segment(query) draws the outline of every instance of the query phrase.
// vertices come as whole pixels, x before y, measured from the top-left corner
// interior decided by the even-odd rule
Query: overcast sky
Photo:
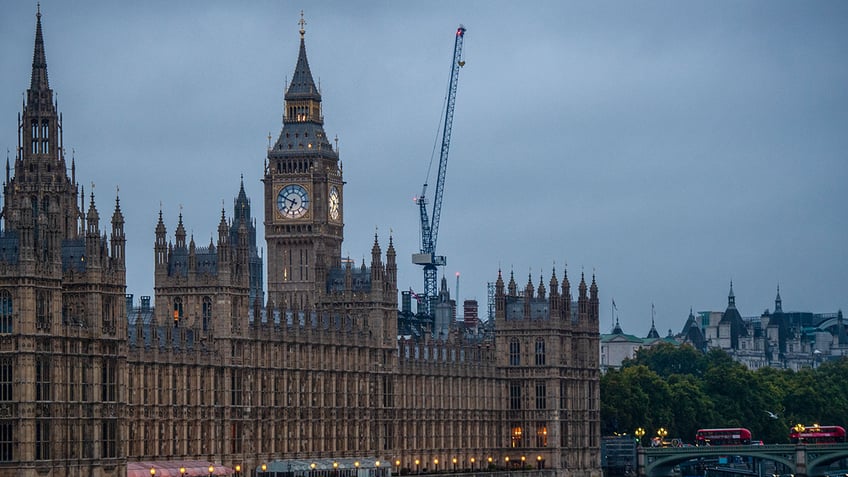
[[[418,210],[412,200],[425,181],[441,118],[457,25],[466,25],[465,67],[461,70],[438,244],[453,295],[460,271],[459,299],[476,298],[485,316],[486,283],[513,271],[519,284],[548,282],[554,265],[560,278],[566,263],[574,295],[581,271],[596,274],[601,296],[601,332],[612,329],[612,299],[625,332],[645,336],[650,328],[652,303],[660,335],[681,330],[690,309],[724,311],[731,279],[742,316],[753,316],[773,307],[778,283],[786,311],[834,312],[848,304],[848,218],[845,195],[848,166],[848,3],[835,1],[573,2],[434,1],[422,2],[70,2],[41,1],[49,78],[64,117],[64,145],[76,160],[77,180],[89,190],[93,181],[101,220],[109,221],[117,187],[126,221],[129,294],[152,295],[154,229],[161,205],[171,241],[181,206],[187,230],[203,245],[216,233],[223,200],[230,217],[241,174],[264,238],[261,179],[269,132],[275,139],[280,132],[284,86],[294,70],[298,51],[300,10],[305,10],[307,50],[311,69],[322,90],[326,133],[338,137],[345,178],[345,253],[358,261],[369,256],[376,227],[384,252],[390,229],[399,256],[399,289],[423,289],[423,272],[409,260],[419,247]],[[0,147],[15,151],[17,115],[30,80],[36,3],[2,2],[0,19]]]

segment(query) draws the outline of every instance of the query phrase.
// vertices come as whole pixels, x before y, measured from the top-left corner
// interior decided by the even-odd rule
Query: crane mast
[[[436,255],[436,249],[449,150],[458,80],[459,70],[465,63],[462,59],[462,53],[463,41],[466,28],[461,25],[457,28],[455,41],[447,100],[446,104],[438,171],[431,218],[428,213],[426,195],[428,183],[424,183],[421,195],[416,199],[419,209],[421,232],[421,242],[420,253],[412,255],[413,264],[422,265],[424,270],[424,305],[427,314],[432,317],[433,313],[433,302],[437,295],[437,268],[446,264],[445,256]]]

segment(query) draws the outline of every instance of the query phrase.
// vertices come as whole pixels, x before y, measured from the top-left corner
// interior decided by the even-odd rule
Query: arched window
[[[183,317],[183,303],[181,297],[176,297],[173,301],[173,313],[174,325],[176,328]]]
[[[50,293],[45,290],[38,290],[36,294],[36,329],[49,329],[51,320],[50,311]]]
[[[535,345],[535,364],[538,366],[543,366],[546,364],[545,347],[545,342],[543,338],[537,338]]]
[[[0,333],[11,333],[13,330],[13,302],[11,293],[7,290],[2,290],[0,293]]]
[[[203,331],[208,331],[209,327],[211,323],[212,315],[212,301],[210,297],[204,296],[202,302],[202,327]]]
[[[520,366],[520,343],[518,339],[514,338],[509,342],[509,366]]]

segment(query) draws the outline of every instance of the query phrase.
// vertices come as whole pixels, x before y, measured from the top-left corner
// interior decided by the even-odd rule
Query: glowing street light
[[[645,429],[641,427],[638,427],[634,432],[638,440],[639,447],[640,446],[642,445],[642,438],[646,433]]]

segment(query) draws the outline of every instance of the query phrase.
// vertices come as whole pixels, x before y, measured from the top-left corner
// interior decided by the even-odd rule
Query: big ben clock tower
[[[338,155],[329,142],[324,131],[320,94],[313,79],[306,56],[304,21],[301,14],[300,27],[300,50],[294,74],[286,92],[282,132],[269,152],[263,181],[265,190],[265,235],[268,252],[268,296],[274,305],[300,308],[314,307],[318,296],[326,287],[327,270],[340,267],[341,247],[343,236],[343,181]]]

